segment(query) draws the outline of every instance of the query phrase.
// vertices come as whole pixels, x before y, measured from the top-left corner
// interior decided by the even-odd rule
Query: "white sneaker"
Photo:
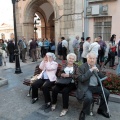
[[[56,104],[53,104],[51,108],[51,109],[53,112],[56,108]]]
[[[60,117],[65,116],[68,111],[68,109],[63,109],[60,114]]]

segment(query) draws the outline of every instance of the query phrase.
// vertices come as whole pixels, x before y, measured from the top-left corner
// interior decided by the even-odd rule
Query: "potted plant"
[[[106,72],[106,76],[108,77],[104,82],[103,80],[103,84],[109,91],[110,89],[110,93],[120,95],[120,77],[112,73]]]

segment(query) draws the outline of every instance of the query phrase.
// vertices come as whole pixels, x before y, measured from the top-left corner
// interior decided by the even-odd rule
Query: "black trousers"
[[[60,91],[62,92],[63,108],[64,109],[68,109],[69,99],[69,94],[71,91],[76,89],[76,87],[74,83],[70,83],[69,85],[55,85],[53,89],[52,90],[52,104],[56,104],[57,102],[57,96]]]
[[[62,47],[62,50],[63,60],[66,60],[67,52],[67,48],[66,47]]]
[[[29,57],[32,57],[31,50],[30,48],[29,51]]]
[[[49,89],[54,85],[54,82],[50,82],[47,78],[46,80],[44,79],[39,79],[35,81],[32,85],[32,98],[38,98],[38,88],[41,88],[42,89],[45,100],[45,103],[51,102],[50,91]]]
[[[14,60],[14,53],[9,53],[9,62],[13,62]]]
[[[97,64],[99,64],[103,62],[104,62],[104,54],[106,53],[99,51],[98,53]]]
[[[110,67],[114,67],[115,57],[116,56],[111,56],[108,52],[108,58],[104,65],[106,65],[109,61],[110,63],[109,67],[110,65]]]
[[[21,51],[22,55],[22,62],[26,61],[25,60],[26,49],[25,48]]]
[[[89,87],[86,93],[85,94],[84,100],[82,101],[84,101],[82,110],[84,113],[89,115],[90,113],[90,107],[93,100],[93,95],[91,94],[97,94],[101,96],[101,98],[99,108],[100,110],[107,111],[107,109],[103,95],[102,91],[101,86],[94,86],[96,87],[92,86],[89,86]],[[107,102],[108,102],[109,94],[110,94],[108,90],[105,88],[104,89],[104,90]]]

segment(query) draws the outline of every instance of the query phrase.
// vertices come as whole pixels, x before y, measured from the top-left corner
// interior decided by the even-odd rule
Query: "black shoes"
[[[110,118],[110,115],[106,112],[102,110],[98,109],[97,113],[107,118]]]
[[[34,104],[38,99],[39,98],[33,98],[31,103]]]
[[[85,114],[82,110],[79,117],[79,120],[85,120]]]
[[[42,105],[40,109],[43,110],[47,109],[51,107],[51,104],[46,103],[45,105]]]

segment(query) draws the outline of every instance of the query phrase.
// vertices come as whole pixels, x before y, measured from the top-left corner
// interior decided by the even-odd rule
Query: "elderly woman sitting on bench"
[[[32,85],[32,104],[36,102],[38,99],[38,88],[42,88],[43,93],[45,100],[45,105],[42,106],[43,109],[46,109],[50,107],[51,103],[50,93],[49,88],[51,88],[54,84],[54,83],[56,80],[56,73],[58,65],[58,63],[54,61],[56,58],[54,54],[55,53],[52,53],[48,52],[44,58],[42,62],[41,62],[39,67],[42,71],[38,77],[38,81],[37,79]]]
[[[76,87],[75,82],[77,85],[77,82],[75,78],[75,75],[78,76],[77,73],[77,66],[76,66],[73,64],[76,60],[76,55],[73,53],[71,53],[67,55],[67,63],[65,67],[64,65],[61,71],[63,72],[61,72],[61,76],[63,79],[64,81],[64,77],[66,80],[66,78],[71,79],[72,77],[72,81],[68,84],[62,84],[56,83],[56,84],[52,90],[52,108],[51,106],[52,111],[56,109],[57,100],[57,96],[59,92],[62,92],[63,105],[63,109],[60,114],[60,116],[62,116],[66,115],[67,111],[68,111],[69,101],[69,94],[71,91],[76,89]]]

